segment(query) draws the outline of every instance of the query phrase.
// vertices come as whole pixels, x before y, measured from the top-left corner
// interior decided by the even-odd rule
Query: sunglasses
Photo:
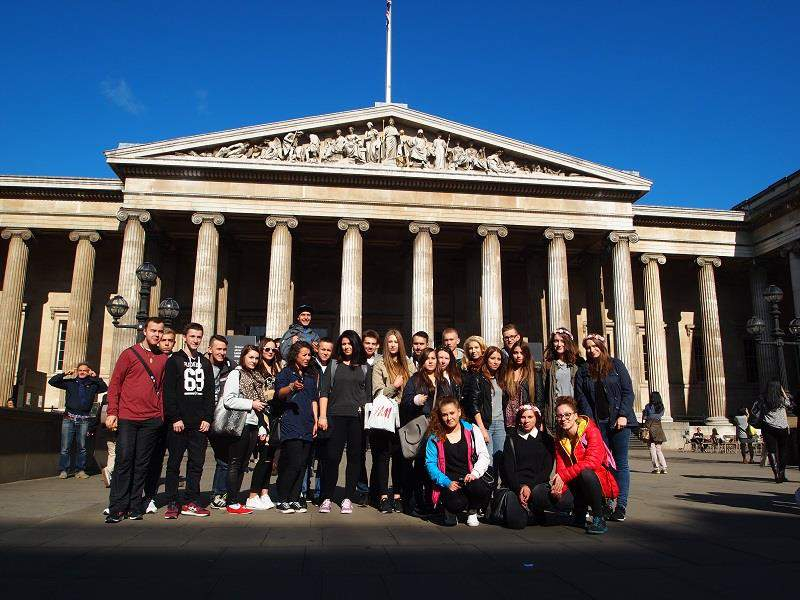
[[[276,349],[271,347],[264,347],[262,350],[262,352],[275,352]]]
[[[555,415],[556,420],[566,420],[572,417],[575,413],[571,412],[568,413],[560,414]]]

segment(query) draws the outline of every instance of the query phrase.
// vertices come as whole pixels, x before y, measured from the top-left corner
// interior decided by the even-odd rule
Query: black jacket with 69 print
[[[199,427],[201,420],[212,424],[214,408],[214,374],[210,361],[200,354],[192,359],[185,351],[181,350],[172,354],[165,365],[163,389],[165,422],[169,424],[182,420],[186,428],[195,429]]]

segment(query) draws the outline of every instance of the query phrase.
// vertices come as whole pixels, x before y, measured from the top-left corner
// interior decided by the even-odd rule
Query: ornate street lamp
[[[144,325],[148,318],[151,291],[152,287],[157,280],[158,274],[154,265],[146,261],[136,269],[136,275],[140,282],[139,304],[136,316],[136,324],[120,324],[119,320],[129,311],[129,305],[125,298],[120,295],[115,295],[106,304],[106,310],[112,318],[112,324],[117,328],[128,328],[137,330],[137,341],[142,341]],[[173,298],[166,298],[159,305],[159,317],[165,321],[165,325],[170,326],[178,316],[180,309],[179,304]]]
[[[770,308],[770,315],[772,319],[771,340],[764,339],[767,327],[764,320],[756,316],[751,317],[747,322],[746,327],[747,332],[752,336],[758,344],[766,346],[776,346],[777,356],[781,385],[788,390],[788,382],[783,347],[787,345],[798,347],[800,342],[785,340],[785,333],[780,324],[780,311],[779,304],[784,296],[783,291],[777,285],[770,285],[763,291],[763,296]],[[788,328],[791,336],[796,338],[800,336],[800,318],[795,318],[790,323]]]

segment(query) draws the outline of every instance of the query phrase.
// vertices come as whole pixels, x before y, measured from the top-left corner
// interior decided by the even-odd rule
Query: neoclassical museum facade
[[[673,420],[722,424],[776,372],[774,350],[753,342],[744,326],[753,313],[767,318],[768,307],[761,291],[772,282],[787,292],[781,307],[786,321],[798,314],[800,271],[795,243],[800,236],[800,171],[729,210],[658,207],[641,203],[652,183],[635,172],[614,169],[415,111],[399,103],[368,108],[152,143],[120,145],[105,156],[117,179],[0,176],[1,263],[4,269],[0,325],[0,392],[25,407],[58,407],[63,399],[45,383],[53,373],[86,359],[107,378],[120,351],[135,340],[133,330],[114,328],[103,304],[119,292],[132,305],[122,322],[133,323],[138,294],[137,266],[147,259],[160,273],[149,302],[152,315],[162,298],[174,297],[182,307],[178,323],[193,319],[210,331],[226,334],[280,335],[292,320],[291,307],[302,300],[315,306],[314,325],[329,336],[347,328],[426,330],[438,340],[444,326],[457,326],[463,339],[474,332],[497,344],[503,322],[515,322],[528,341],[541,344],[556,326],[568,326],[580,339],[588,332],[604,332],[612,352],[630,367],[642,406],[649,390],[660,390]],[[791,382],[797,382],[796,353],[785,352]]]

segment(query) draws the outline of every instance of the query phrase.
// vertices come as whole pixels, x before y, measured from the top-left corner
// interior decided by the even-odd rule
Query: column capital
[[[639,234],[635,231],[611,231],[608,236],[609,241],[615,244],[619,243],[623,239],[627,240],[631,244],[636,244],[639,240]]]
[[[339,219],[337,225],[339,229],[346,232],[349,228],[353,228],[357,227],[361,232],[366,232],[369,228],[369,222],[365,220],[355,219],[350,219],[342,218],[344,219]]]
[[[478,234],[482,237],[486,237],[490,235],[490,234],[494,234],[501,238],[507,237],[508,233],[508,229],[502,225],[482,224],[477,227]]]
[[[136,218],[142,223],[146,223],[151,220],[151,216],[150,212],[146,210],[127,208],[122,208],[118,210],[116,217],[119,221],[124,222]]]
[[[0,234],[1,239],[10,239],[13,237],[18,237],[25,241],[32,239],[33,235],[32,231],[27,228],[4,228]]]
[[[409,231],[415,234],[421,231],[428,231],[432,235],[437,235],[440,231],[440,227],[437,223],[429,222],[422,222],[412,221],[409,225]]]
[[[69,240],[73,242],[77,242],[80,240],[85,239],[93,243],[98,242],[101,238],[100,234],[96,231],[90,230],[74,230],[69,233]]]
[[[656,263],[663,266],[666,262],[666,256],[662,254],[649,253],[643,253],[640,257],[641,262],[646,265],[652,261],[658,262]]]
[[[198,212],[191,215],[191,222],[196,225],[200,225],[204,222],[212,222],[215,226],[219,226],[223,225],[225,220],[223,215],[219,213]]]
[[[700,268],[704,267],[708,265],[712,267],[720,267],[722,263],[720,257],[706,256],[699,256],[695,258],[695,262]]]
[[[275,228],[279,224],[286,224],[287,227],[291,229],[298,227],[298,221],[296,217],[292,216],[274,215],[269,215],[265,220],[267,227],[271,228]]]
[[[549,240],[553,240],[557,237],[561,237],[568,241],[574,239],[574,234],[573,230],[564,228],[552,228],[548,227],[544,232],[544,237]]]

